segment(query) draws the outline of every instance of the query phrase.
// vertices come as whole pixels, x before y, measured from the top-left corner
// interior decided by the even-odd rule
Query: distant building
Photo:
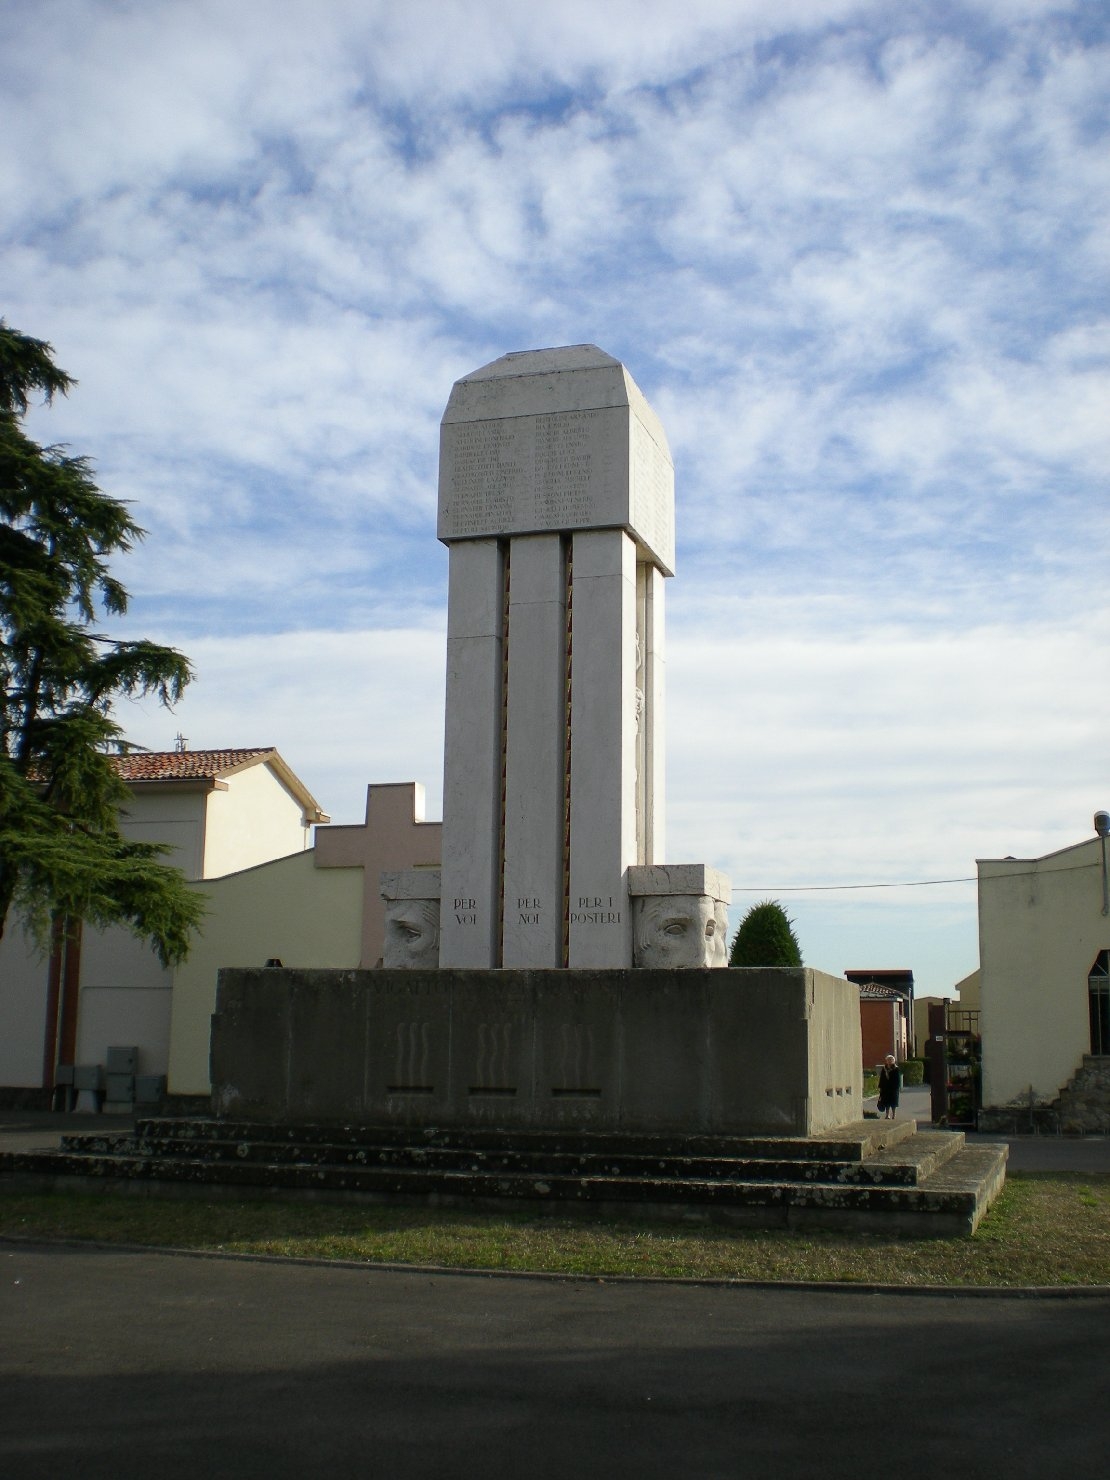
[[[846,978],[860,986],[860,1003],[863,1063],[865,1068],[872,1068],[892,1052],[900,1062],[907,1057],[911,1044],[914,976],[911,969],[852,969],[844,971]]]
[[[926,1051],[929,1035],[929,1008],[934,1006],[947,1003],[948,1017],[952,1024],[980,1036],[980,971],[976,969],[955,984],[951,993],[946,996],[915,996],[913,1006],[913,1046],[917,1057],[928,1058]]]

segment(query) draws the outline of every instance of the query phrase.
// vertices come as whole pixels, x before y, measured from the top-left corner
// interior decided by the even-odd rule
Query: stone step
[[[257,1163],[273,1166],[369,1167],[535,1176],[609,1177],[692,1180],[853,1182],[914,1185],[945,1157],[955,1154],[963,1138],[943,1133],[924,1135],[884,1150],[865,1160],[774,1159],[763,1157],[651,1155],[506,1146],[503,1137],[495,1149],[460,1146],[382,1144],[372,1140],[342,1143],[273,1141],[271,1127],[255,1127],[267,1133],[267,1139],[194,1139],[163,1136],[66,1137],[63,1149],[72,1154],[147,1157],[159,1160],[182,1158],[209,1163]]]
[[[363,1148],[400,1147],[454,1148],[477,1151],[518,1151],[584,1154],[663,1156],[698,1156],[789,1161],[861,1161],[912,1138],[918,1132],[915,1121],[889,1122],[858,1121],[812,1137],[764,1137],[742,1138],[705,1135],[624,1133],[619,1131],[531,1131],[512,1128],[428,1128],[412,1125],[273,1124],[261,1122],[161,1117],[138,1119],[133,1138],[151,1145],[161,1139],[193,1143],[236,1141]],[[119,1136],[84,1135],[63,1137],[63,1145],[76,1151],[89,1144],[106,1146]]]
[[[961,1154],[967,1145],[963,1131],[920,1131],[905,1140],[876,1150],[862,1165],[877,1180],[882,1180],[887,1168],[912,1172],[908,1179],[915,1185],[932,1176],[949,1161]]]
[[[792,1180],[606,1175],[568,1175],[397,1167],[288,1164],[86,1152],[12,1153],[0,1158],[0,1170],[39,1183],[121,1188],[130,1185],[210,1191],[218,1186],[238,1192],[285,1191],[329,1197],[363,1197],[450,1206],[498,1208],[510,1205],[566,1210],[576,1207],[627,1214],[778,1226],[813,1226],[919,1234],[970,1234],[1005,1179],[1006,1146],[960,1148],[936,1164],[918,1185]],[[923,1166],[940,1148],[919,1147]]]

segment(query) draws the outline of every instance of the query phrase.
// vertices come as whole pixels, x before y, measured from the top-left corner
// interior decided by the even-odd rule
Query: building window
[[[1110,950],[1101,950],[1089,974],[1088,980],[1091,1044],[1091,1055],[1110,1055]]]

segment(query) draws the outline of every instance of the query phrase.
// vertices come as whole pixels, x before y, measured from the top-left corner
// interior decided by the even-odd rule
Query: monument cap
[[[673,465],[662,425],[623,364],[597,347],[589,344],[509,353],[456,381],[441,423],[438,536],[444,542],[528,534],[618,528],[626,531],[652,563],[671,576],[674,568],[674,512]]]
[[[524,351],[509,352],[462,378],[456,385],[507,376],[544,374],[605,367],[623,368],[619,361],[593,344],[581,344],[570,346],[550,347]]]

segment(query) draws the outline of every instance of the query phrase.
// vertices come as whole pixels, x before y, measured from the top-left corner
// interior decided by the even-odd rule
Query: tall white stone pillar
[[[624,367],[592,345],[507,355],[456,383],[442,423],[438,533],[451,550],[442,885],[441,965],[470,967],[622,967],[632,964],[627,869],[661,858],[663,815],[663,577],[672,574],[674,540],[673,471],[663,429]]]

